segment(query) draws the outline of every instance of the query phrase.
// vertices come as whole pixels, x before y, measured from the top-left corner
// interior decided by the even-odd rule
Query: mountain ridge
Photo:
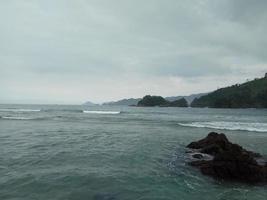
[[[255,78],[254,80],[246,82],[241,84],[237,84],[227,87],[222,88],[214,91],[208,94],[198,98],[195,98],[193,102],[191,103],[191,107],[199,107],[222,108],[267,108],[267,73],[264,78]]]
[[[127,99],[123,99],[116,101],[106,102],[101,105],[117,106],[121,105],[128,106],[136,106],[138,103],[142,98],[128,98],[130,99],[125,98]],[[186,99],[187,103],[190,105],[193,100],[198,97],[200,97],[209,93],[199,93],[197,94],[193,94],[186,96],[174,96],[166,97],[164,98],[168,101],[174,101],[179,100],[183,98]]]

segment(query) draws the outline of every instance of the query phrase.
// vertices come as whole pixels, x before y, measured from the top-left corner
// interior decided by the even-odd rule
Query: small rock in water
[[[215,178],[252,183],[267,183],[267,165],[265,161],[260,154],[245,150],[240,145],[231,143],[224,134],[220,134],[212,132],[205,138],[196,142],[190,143],[187,147],[192,149],[196,149],[200,152],[214,157],[210,160],[206,160],[202,154],[196,153],[191,157],[199,159],[196,161],[191,161],[190,163],[191,165],[199,168],[203,174],[211,176]]]

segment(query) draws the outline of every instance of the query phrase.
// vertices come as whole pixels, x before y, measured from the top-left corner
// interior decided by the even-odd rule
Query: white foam
[[[84,110],[83,113],[94,114],[114,114],[112,115],[116,114],[120,114],[122,112],[118,111],[92,111]]]
[[[213,121],[209,122],[201,122],[183,123],[179,123],[179,125],[188,127],[205,128],[217,129],[226,130],[240,130],[244,131],[261,132],[267,132],[267,123],[255,123],[237,122],[231,122],[219,121],[221,122],[216,121]]]
[[[0,112],[39,112],[42,110],[38,109],[19,109],[13,108],[15,109],[11,108],[13,109],[9,108],[3,108],[5,109],[0,109]]]
[[[4,119],[13,120],[32,120],[33,118],[19,117],[18,117],[4,116],[2,117],[0,117],[0,118]]]

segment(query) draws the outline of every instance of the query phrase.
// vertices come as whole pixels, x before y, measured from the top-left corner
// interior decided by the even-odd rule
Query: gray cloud
[[[67,0],[48,1],[36,0],[12,0],[0,2],[0,80],[1,88],[0,95],[2,102],[11,101],[16,101],[26,95],[33,102],[38,89],[38,99],[49,101],[79,102],[88,98],[97,101],[102,101],[124,97],[141,96],[150,91],[156,94],[169,95],[177,95],[210,90],[232,83],[263,74],[267,69],[266,33],[267,29],[267,2],[263,0],[226,0],[222,1],[212,0],[178,1],[149,0],[145,1],[137,0],[79,0],[75,1]],[[65,93],[61,95],[60,91],[67,91],[67,87],[76,90],[75,95]],[[203,81],[193,87],[191,80]],[[48,86],[57,88],[57,92],[51,93]]]

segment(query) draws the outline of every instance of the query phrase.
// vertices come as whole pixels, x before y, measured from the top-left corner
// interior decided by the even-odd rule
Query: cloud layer
[[[193,1],[171,0],[167,1],[161,0],[112,0],[59,0],[55,1],[49,0],[11,0],[0,2],[0,88],[0,101],[4,103],[12,102],[19,103],[77,103],[87,100],[99,102],[127,97],[139,97],[148,93],[163,95],[182,95],[208,91],[258,76],[262,76],[267,70],[267,35],[267,1],[263,0],[225,0],[221,1],[213,0],[197,0]]]

